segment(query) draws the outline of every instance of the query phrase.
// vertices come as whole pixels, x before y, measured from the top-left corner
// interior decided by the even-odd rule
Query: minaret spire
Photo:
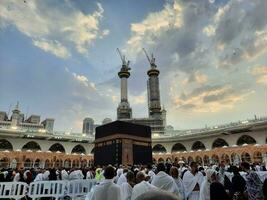
[[[161,118],[162,113],[161,108],[160,98],[159,79],[158,77],[160,73],[155,62],[155,58],[153,54],[151,54],[151,57],[149,57],[145,49],[143,47],[143,50],[150,64],[150,68],[147,72],[147,74],[149,77],[148,81],[147,82],[148,93],[149,117],[154,118]]]
[[[121,80],[121,101],[117,109],[117,118],[120,119],[128,119],[132,117],[132,110],[128,101],[127,82],[127,80],[130,76],[130,72],[128,71],[132,69],[130,68],[129,67],[130,61],[128,60],[127,62],[125,55],[122,55],[122,54],[118,48],[117,49],[118,53],[120,56],[122,62],[122,66],[119,72],[118,71],[118,75]]]

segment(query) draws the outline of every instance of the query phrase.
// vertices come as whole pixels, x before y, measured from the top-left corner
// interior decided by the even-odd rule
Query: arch
[[[162,145],[161,144],[157,144],[152,148],[152,152],[157,153],[166,153],[167,152],[166,148]]]
[[[24,168],[31,168],[32,166],[32,162],[28,157],[24,162]]]
[[[46,168],[50,168],[51,164],[50,160],[47,159],[45,162],[44,168],[45,167]]]
[[[9,151],[13,151],[13,146],[9,141],[5,139],[1,139],[0,142],[0,151],[9,150]]]
[[[211,160],[212,158],[212,163],[214,164],[218,164],[219,162],[219,156],[214,154],[213,153]]]
[[[34,151],[41,150],[41,149],[40,145],[36,142],[35,141],[31,141],[27,143],[22,147],[22,149],[23,151],[30,150]]]
[[[244,161],[247,162],[251,163],[251,158],[249,153],[245,152],[244,151],[241,155],[241,159],[244,163]]]
[[[166,157],[166,162],[167,162],[171,163],[172,161],[172,160],[169,156],[167,159]]]
[[[62,166],[63,161],[61,159],[57,159],[54,166],[56,167],[54,168],[61,168]]]
[[[87,160],[85,159],[81,161],[81,167],[84,168],[87,166]]]
[[[200,156],[196,156],[196,159],[195,159],[198,164],[201,165],[202,165],[202,158]]]
[[[61,151],[59,152],[65,153],[65,149],[62,144],[58,143],[54,143],[56,144],[51,145],[49,149],[49,151],[54,152]]]
[[[188,164],[189,164],[194,161],[193,157],[189,156],[188,159]]]
[[[71,160],[70,159],[66,159],[64,162],[64,167],[67,168],[71,168]]]
[[[240,156],[236,153],[232,153],[231,156],[231,161],[234,165],[238,165],[240,162]]]
[[[256,140],[252,137],[248,135],[242,135],[237,141],[237,145],[242,146],[240,145],[247,144],[256,144]]]
[[[95,148],[93,148],[90,153],[93,154],[94,154]]]
[[[253,156],[254,162],[258,163],[262,163],[263,160],[262,153],[258,151],[257,151],[255,152],[254,152]]]
[[[10,168],[15,169],[17,168],[17,165],[18,161],[15,157],[10,163]],[[1,168],[1,167],[0,166],[0,168]]]
[[[197,142],[194,142],[191,149],[196,151],[197,150],[205,150],[206,149],[205,145],[201,142],[199,141],[195,141]]]
[[[163,163],[164,161],[164,159],[163,158],[159,158],[158,161],[158,163]]]
[[[214,141],[212,145],[213,150],[215,148],[219,148],[225,146],[229,146],[227,142],[223,139],[222,138],[218,138],[215,140]]]
[[[153,164],[156,164],[157,162],[155,158],[153,158]]]
[[[0,159],[0,169],[4,168],[8,168],[9,164],[9,159],[6,157],[4,157]]]
[[[180,143],[177,143],[173,145],[171,150],[172,154],[174,152],[180,152],[187,151],[185,146],[184,145]]]
[[[72,162],[72,166],[73,168],[77,168],[81,166],[79,166],[80,164],[79,160],[75,159],[77,160],[73,160]]]
[[[204,154],[203,161],[204,165],[209,165],[210,163],[210,161],[209,156],[205,155]]]
[[[81,145],[79,145],[81,144],[77,145],[72,149],[71,153],[75,153],[82,154],[80,153],[86,154],[86,152],[85,148]]]
[[[230,159],[228,155],[227,154],[223,154],[221,157],[221,161],[226,162],[224,163],[229,164],[230,163]]]
[[[40,166],[40,159],[36,159],[34,163],[34,168],[39,168]]]

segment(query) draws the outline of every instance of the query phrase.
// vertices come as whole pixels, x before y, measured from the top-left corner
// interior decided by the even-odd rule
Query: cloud
[[[180,95],[173,93],[172,98],[173,107],[180,110],[186,110],[192,112],[198,113],[217,112],[221,111],[224,109],[232,109],[236,104],[245,100],[247,96],[251,95],[255,91],[246,89],[240,90],[235,90],[232,86],[228,85],[216,85],[212,86],[206,85],[195,89],[187,94],[184,93]]]
[[[202,84],[207,82],[208,80],[208,76],[198,71],[193,73],[192,73],[182,82],[185,86],[185,84],[195,83]]]
[[[216,35],[215,34],[215,28],[211,25],[209,25],[203,28],[203,33],[205,33],[208,37]]]
[[[157,12],[150,13],[141,23],[135,23],[131,24],[131,30],[132,34],[128,41],[127,42],[127,48],[126,46],[127,51],[131,54],[135,54],[141,51],[144,44],[154,46],[152,45],[156,45],[155,41],[156,43],[157,38],[161,37],[164,32],[169,30],[170,29],[175,29],[180,28],[183,24],[182,15],[182,8],[179,4],[175,0],[173,4],[166,4],[165,6],[161,11]]]
[[[109,30],[107,29],[102,30],[100,27],[100,23],[103,17],[104,9],[100,3],[96,3],[96,10],[88,14],[82,12],[70,4],[64,4],[64,8],[61,4],[54,3],[53,6],[49,5],[46,1],[41,1],[33,0],[23,3],[23,1],[10,0],[3,0],[0,5],[0,18],[2,22],[2,28],[6,28],[10,25],[14,25],[21,33],[33,39],[35,45],[48,52],[52,53],[61,58],[67,58],[70,53],[66,53],[66,46],[64,50],[62,44],[68,44],[68,46],[73,46],[80,54],[87,54],[88,50],[97,39],[101,39],[109,34]],[[53,50],[56,44],[57,50]],[[58,52],[59,48],[61,52]]]
[[[265,85],[267,85],[267,66],[256,66],[252,68],[250,72],[251,72],[252,76],[253,74],[257,79],[257,83]]]
[[[68,58],[70,55],[66,47],[64,47],[61,43],[57,41],[52,41],[43,39],[41,40],[35,40],[34,39],[33,44],[46,52],[49,52],[61,58]]]

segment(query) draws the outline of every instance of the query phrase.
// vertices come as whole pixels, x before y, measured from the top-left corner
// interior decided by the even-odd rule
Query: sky
[[[22,113],[29,115],[34,114],[41,115],[41,119],[55,118],[55,130],[81,132],[83,118],[92,117],[96,123],[101,123],[104,118],[116,119],[116,111],[120,98],[120,81],[117,75],[122,62],[115,49],[119,47],[130,61],[131,75],[128,81],[128,99],[133,111],[133,117],[148,117],[146,82],[148,78],[146,73],[150,66],[141,48],[144,48],[155,56],[159,71],[161,103],[167,111],[167,123],[178,129],[190,129],[227,123],[252,118],[256,116],[267,117],[267,0],[156,0],[107,0],[0,0],[0,110],[8,112],[19,101]]]

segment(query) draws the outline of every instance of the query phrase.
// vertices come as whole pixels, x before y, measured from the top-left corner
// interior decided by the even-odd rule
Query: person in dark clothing
[[[245,179],[241,176],[237,167],[235,166],[233,166],[232,169],[234,175],[232,179],[232,185],[231,192],[231,196],[235,196],[235,199],[244,199],[245,197],[244,198],[244,193],[246,185],[246,183]]]
[[[221,183],[217,182],[213,182],[212,184],[211,182],[210,189],[210,200],[230,200],[230,198],[226,192],[223,185]]]
[[[57,176],[56,171],[53,167],[53,169],[50,169],[49,180],[57,180]]]

